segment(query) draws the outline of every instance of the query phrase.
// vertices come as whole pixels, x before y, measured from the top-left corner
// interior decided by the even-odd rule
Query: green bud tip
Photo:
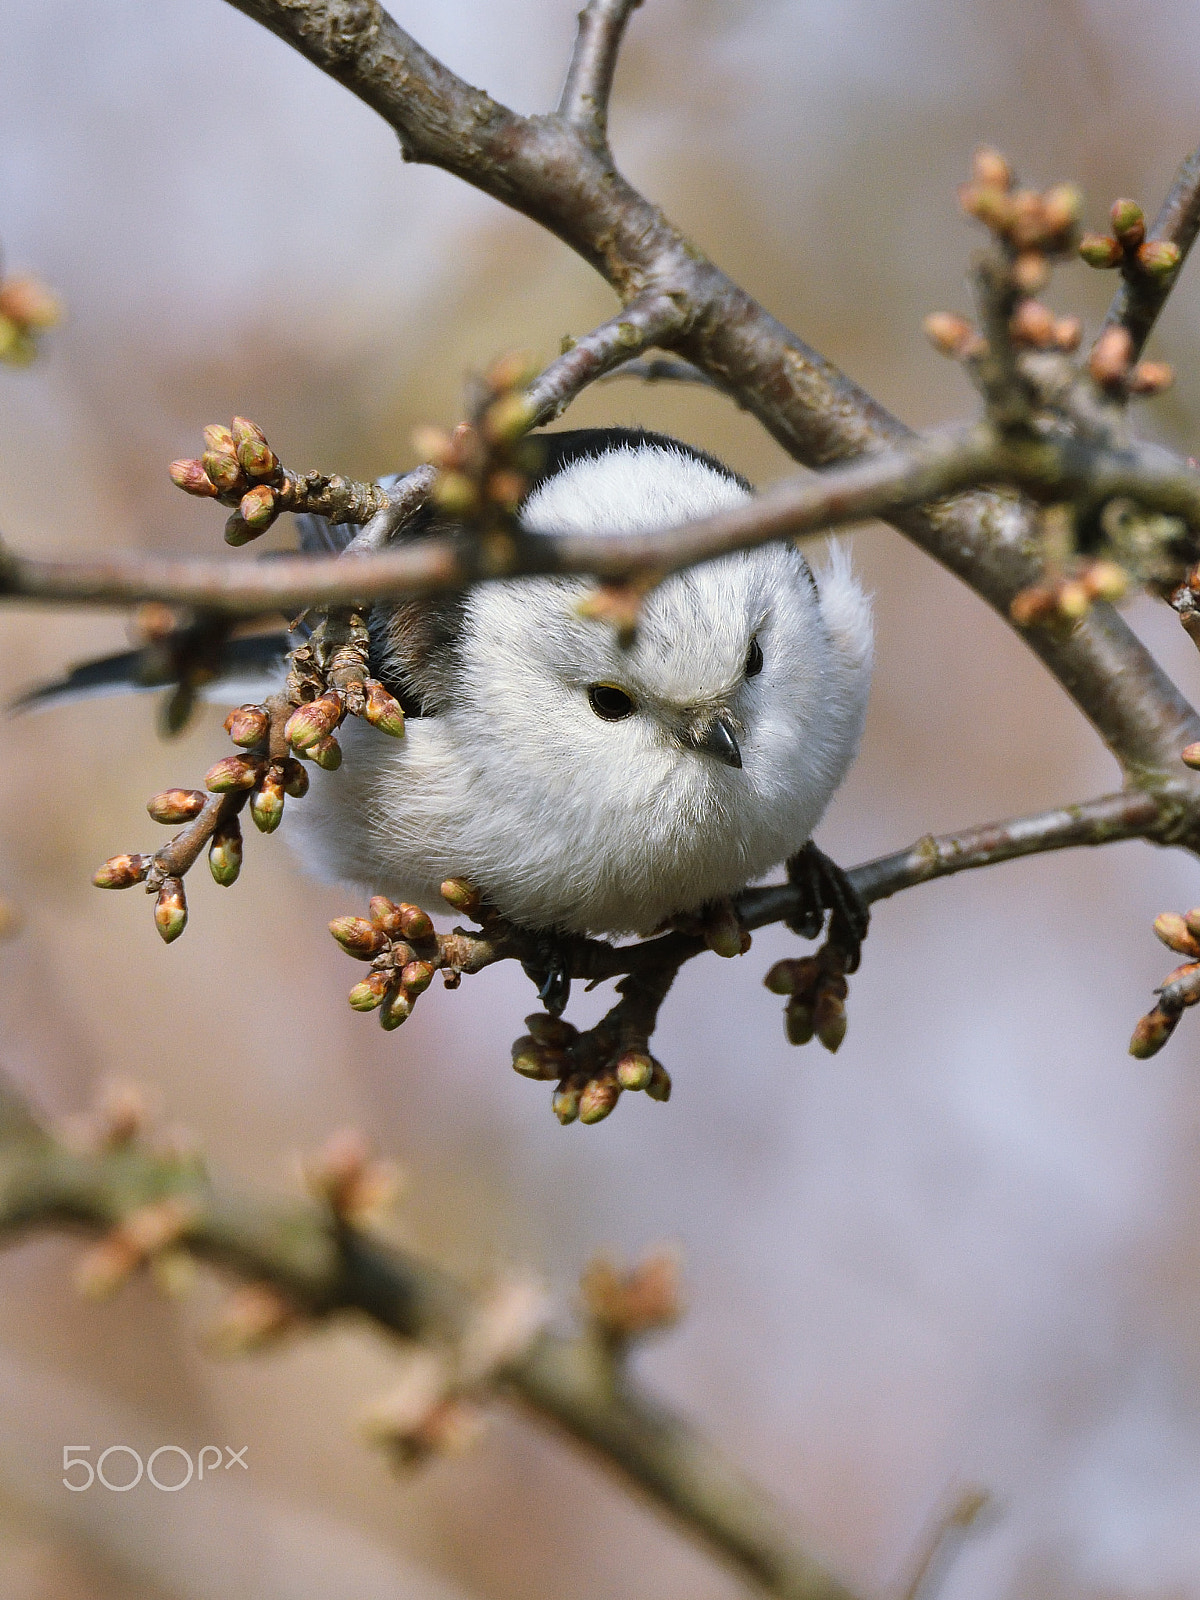
[[[337,740],[331,736],[327,736],[310,747],[306,754],[320,768],[327,771],[336,771],[342,763],[342,750]]]
[[[247,703],[230,712],[224,723],[225,730],[236,745],[248,747],[261,743],[266,737],[269,730],[269,715],[263,707]]]
[[[346,952],[357,959],[370,960],[384,949],[386,942],[383,935],[369,922],[361,918],[349,916],[332,919],[328,926],[330,933]]]
[[[367,721],[381,731],[394,737],[403,737],[405,729],[404,713],[398,701],[378,682],[369,680],[365,699],[364,714]]]
[[[579,1121],[586,1125],[592,1125],[605,1119],[615,1107],[621,1092],[618,1084],[611,1077],[590,1080],[584,1089],[579,1101]]]
[[[182,881],[178,878],[169,877],[164,880],[155,906],[154,919],[158,930],[164,942],[169,944],[182,935],[187,923],[187,908]]]
[[[1116,267],[1122,259],[1122,249],[1118,240],[1110,236],[1093,233],[1083,235],[1078,247],[1079,255],[1086,264],[1097,269],[1110,269]]]
[[[631,1051],[621,1057],[616,1066],[617,1081],[622,1089],[636,1092],[647,1089],[652,1081],[653,1073],[653,1061],[645,1052]]]
[[[122,889],[144,881],[154,860],[150,855],[134,854],[122,854],[106,860],[92,877],[94,886],[110,889]]]
[[[249,490],[242,498],[239,505],[239,513],[246,526],[256,535],[266,531],[273,523],[277,515],[276,498],[272,489],[264,484]]]
[[[252,789],[259,780],[262,768],[260,763],[241,756],[230,756],[223,759],[208,770],[205,780],[207,789],[215,794]]]
[[[163,792],[153,797],[147,804],[147,810],[152,819],[163,824],[176,824],[188,821],[197,816],[207,802],[208,795],[200,791],[176,789]]]
[[[1181,259],[1181,252],[1178,244],[1165,240],[1149,240],[1141,245],[1137,253],[1137,262],[1140,269],[1149,276],[1156,279],[1164,279],[1172,275],[1178,267]]]
[[[380,1009],[380,1022],[385,1031],[392,1031],[402,1025],[412,1012],[412,1000],[401,990],[396,990],[390,993]]]
[[[284,810],[284,793],[282,785],[277,779],[268,776],[254,792],[250,801],[250,813],[257,828],[264,833],[274,832],[280,824]]]
[[[198,497],[215,497],[218,491],[215,485],[209,478],[201,461],[194,459],[181,459],[170,463],[169,474],[174,484],[185,492]]]
[[[240,873],[243,857],[243,848],[240,830],[234,818],[232,825],[221,828],[214,835],[210,844],[208,858],[211,875],[218,886],[229,887],[236,881]]]

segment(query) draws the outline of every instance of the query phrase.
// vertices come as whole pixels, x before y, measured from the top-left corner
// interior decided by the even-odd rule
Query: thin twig
[[[620,367],[639,351],[664,342],[683,329],[687,317],[675,298],[650,291],[631,300],[619,313],[578,340],[538,376],[527,393],[538,425],[554,420],[586,386]]]
[[[1124,277],[1108,310],[1102,330],[1123,325],[1133,339],[1132,360],[1138,358],[1178,278],[1183,265],[1200,229],[1200,150],[1199,146],[1180,166],[1171,189],[1147,234],[1147,240],[1173,242],[1180,249],[1180,262],[1175,271],[1164,278],[1144,272],[1132,272]]]
[[[606,143],[608,106],[621,40],[632,11],[640,5],[641,0],[589,0],[578,19],[578,31],[566,80],[556,114],[578,128],[598,144]]]
[[[272,1205],[212,1184],[195,1163],[157,1154],[140,1143],[92,1153],[68,1149],[39,1126],[17,1092],[0,1079],[0,1235],[10,1239],[35,1227],[74,1226],[106,1233],[143,1206],[176,1196],[186,1204],[187,1225],[178,1243],[241,1276],[273,1284],[302,1310],[318,1316],[358,1310],[406,1340],[459,1339],[479,1308],[476,1297],[449,1275],[418,1257],[347,1226],[318,1204]],[[850,1593],[792,1539],[790,1517],[681,1417],[643,1390],[633,1377],[600,1358],[591,1333],[572,1336],[545,1330],[497,1376],[499,1384],[545,1420],[550,1420],[619,1471],[741,1574],[784,1600],[852,1600]]]

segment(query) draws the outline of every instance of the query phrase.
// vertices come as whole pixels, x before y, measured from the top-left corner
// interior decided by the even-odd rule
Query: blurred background
[[[658,1044],[676,1084],[669,1107],[632,1096],[599,1128],[558,1127],[546,1087],[516,1078],[506,1062],[532,993],[509,967],[431,995],[393,1036],[345,1006],[354,972],[324,930],[355,898],[303,880],[283,843],[252,837],[233,893],[196,879],[187,938],[164,948],[142,895],[98,896],[88,877],[115,850],[154,848],[146,797],[197,778],[227,747],[214,711],[168,747],[144,699],[95,703],[3,725],[0,892],[25,919],[0,954],[3,1063],[51,1113],[79,1110],[106,1076],[137,1078],[237,1181],[294,1190],[293,1155],[347,1122],[363,1125],[411,1174],[402,1222],[410,1243],[474,1278],[508,1265],[542,1272],[565,1305],[591,1253],[676,1241],[685,1255],[690,1315],[638,1358],[642,1374],[776,1491],[815,1550],[864,1595],[898,1596],[931,1520],[964,1483],[988,1489],[994,1509],[945,1578],[943,1598],[1200,1596],[1200,1036],[1190,1020],[1152,1063],[1132,1062],[1126,1039],[1172,960],[1150,934],[1153,914],[1200,900],[1197,863],[1135,844],[1032,861],[917,889],[877,909],[841,1053],[790,1049],[761,973],[796,941],[770,929],[741,963],[695,962],[670,996]],[[172,490],[164,468],[235,411],[259,421],[289,464],[366,475],[412,464],[411,428],[458,419],[464,374],[513,347],[545,357],[611,311],[606,287],[553,240],[445,175],[400,163],[395,138],[370,112],[220,0],[0,0],[0,233],[7,270],[37,272],[63,296],[70,315],[32,371],[0,370],[0,529],[18,550],[81,555],[108,547],[202,554],[222,550],[219,513]],[[263,1356],[220,1365],[202,1349],[216,1289],[173,1304],[139,1280],[109,1304],[83,1304],[70,1286],[79,1243],[41,1239],[0,1256],[0,1592],[14,1600],[369,1600],[733,1598],[741,1587],[650,1510],[533,1422],[503,1410],[474,1452],[399,1480],[356,1436],[354,1418],[396,1378],[403,1354],[370,1328],[345,1322]],[[649,0],[635,16],[618,79],[612,137],[626,172],[771,309],[914,425],[955,418],[972,402],[960,374],[921,339],[925,311],[968,308],[963,274],[975,241],[952,195],[978,142],[1001,144],[1030,182],[1080,181],[1094,227],[1118,193],[1155,207],[1196,136],[1200,37],[1195,0]],[[1102,792],[1117,782],[1113,762],[1061,692],[1004,625],[894,532],[876,527],[852,541],[879,613],[878,670],[863,756],[817,836],[846,865],[940,830]],[[454,68],[523,111],[554,104],[575,24],[571,0],[396,0],[394,15]],[[715,451],[765,485],[789,464],[752,421],[712,394],[620,383],[592,390],[567,421],[653,424]],[[177,1493],[63,1489],[62,1445],[248,1445],[249,1468]],[[89,654],[125,644],[121,617],[4,609],[3,695]],[[1200,276],[1189,268],[1154,345],[1177,365],[1177,389],[1142,412],[1147,431],[1191,449],[1200,399]],[[1136,601],[1128,615],[1187,690],[1200,694],[1200,660],[1167,609]],[[1099,320],[1112,280],[1079,267],[1059,274],[1052,303]]]

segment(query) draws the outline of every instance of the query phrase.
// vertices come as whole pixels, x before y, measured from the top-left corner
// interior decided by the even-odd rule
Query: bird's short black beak
[[[695,730],[691,741],[694,748],[714,757],[730,767],[740,769],[742,765],[742,757],[732,724],[727,715],[720,715]]]

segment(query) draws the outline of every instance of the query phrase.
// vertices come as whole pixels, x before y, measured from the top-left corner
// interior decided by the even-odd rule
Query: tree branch
[[[1134,361],[1139,356],[1178,278],[1183,265],[1200,229],[1200,150],[1199,146],[1180,166],[1171,189],[1147,235],[1147,240],[1172,242],[1180,249],[1180,262],[1174,273],[1162,278],[1146,272],[1132,273],[1124,277],[1107,312],[1102,332],[1113,327],[1125,327],[1133,338],[1132,354]]]
[[[69,1149],[44,1130],[12,1087],[0,1079],[0,1236],[11,1238],[36,1227],[73,1226],[108,1234],[140,1209],[174,1199],[185,1222],[174,1243],[247,1279],[270,1282],[301,1310],[318,1317],[355,1309],[407,1340],[461,1340],[480,1307],[476,1297],[449,1275],[419,1258],[348,1226],[319,1204],[273,1206],[213,1185],[195,1162],[157,1154],[138,1141],[90,1153]],[[852,1600],[851,1594],[789,1536],[787,1514],[684,1420],[655,1399],[605,1355],[589,1332],[572,1336],[546,1330],[497,1373],[498,1385],[621,1472],[694,1536],[767,1592],[791,1600]]]
[[[229,0],[292,45],[380,113],[399,134],[407,157],[441,166],[546,227],[598,270],[625,302],[649,288],[678,297],[690,319],[672,348],[741,400],[795,459],[811,467],[909,444],[910,432],[843,373],[792,334],[706,258],[614,169],[609,155],[561,118],[522,118],[461,81],[419,47],[373,0]],[[1200,738],[1200,719],[1128,627],[1107,607],[1099,606],[1068,634],[1034,629],[1024,637],[1128,769],[1172,770],[1175,750]],[[900,512],[888,519],[1007,618],[1014,597],[1039,579],[1027,510],[1002,499],[976,494]]]
[[[596,145],[605,145],[607,138],[607,112],[620,44],[632,11],[641,4],[641,0],[589,0],[579,15],[577,36],[557,115],[578,128]]]
[[[622,311],[575,342],[534,381],[527,392],[537,426],[556,419],[583,389],[602,376],[613,373],[643,350],[668,340],[684,328],[688,316],[674,297],[649,291],[632,299]]]

